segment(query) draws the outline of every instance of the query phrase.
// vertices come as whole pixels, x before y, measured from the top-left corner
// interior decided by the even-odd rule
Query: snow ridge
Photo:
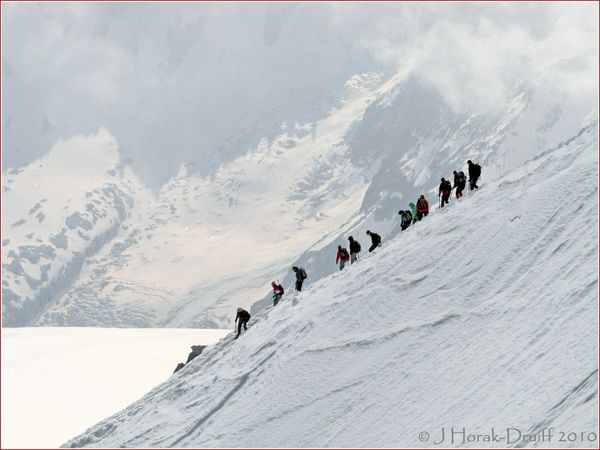
[[[441,427],[464,427],[474,432],[485,432],[481,424],[498,429],[510,427],[532,434],[544,427],[587,432],[596,430],[597,329],[597,126],[593,124],[563,145],[557,146],[502,177],[439,210],[346,269],[309,284],[304,292],[290,295],[275,308],[267,308],[252,320],[249,329],[237,340],[227,336],[137,402],[66,443],[65,447],[234,447],[241,444],[251,447],[423,447],[419,432],[439,433]],[[577,442],[583,447],[595,447],[595,442]]]

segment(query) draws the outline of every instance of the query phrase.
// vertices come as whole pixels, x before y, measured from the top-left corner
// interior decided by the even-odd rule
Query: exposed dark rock
[[[93,226],[91,222],[87,219],[83,218],[79,212],[76,212],[66,218],[65,221],[66,225],[71,229],[74,229],[78,227],[82,228],[86,230],[91,230]]]
[[[67,249],[68,247],[68,238],[66,234],[67,230],[66,228],[62,228],[61,232],[57,234],[49,236],[49,241],[57,248],[63,249]]]

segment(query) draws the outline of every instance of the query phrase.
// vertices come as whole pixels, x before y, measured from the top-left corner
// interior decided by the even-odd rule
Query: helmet
[[[443,182],[446,180],[442,177],[441,180]]]
[[[341,245],[338,245],[338,250],[341,250],[342,246],[341,248]]]
[[[272,287],[276,287],[277,285],[275,281],[274,280],[271,284]]]
[[[470,160],[467,161],[468,164],[472,164],[472,161]]]
[[[397,213],[401,215],[402,213],[403,215],[403,212],[405,211],[401,210]]]
[[[367,235],[370,235],[371,233],[370,229],[369,231],[368,229],[366,232]]]
[[[453,172],[454,175],[457,175],[457,171],[455,169]]]
[[[244,310],[240,307],[238,307],[237,310],[238,313],[243,311]]]
[[[348,238],[349,241],[352,241],[353,239],[352,235],[351,237],[350,235]]]
[[[293,269],[293,271],[298,271],[298,267],[294,266]]]

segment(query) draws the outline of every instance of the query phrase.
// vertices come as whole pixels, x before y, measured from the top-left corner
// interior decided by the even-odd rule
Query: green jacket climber
[[[413,218],[413,222],[414,224],[417,220],[417,216],[416,207],[415,203],[411,203],[413,202],[409,203],[409,206],[411,209],[412,214]]]

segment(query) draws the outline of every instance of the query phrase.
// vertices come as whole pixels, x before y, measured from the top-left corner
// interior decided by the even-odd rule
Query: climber
[[[238,322],[237,327],[237,336],[234,338],[236,339],[240,336],[242,327],[243,326],[245,331],[246,329],[247,331],[247,324],[251,317],[249,313],[245,310],[241,308],[237,308],[237,313],[236,318],[234,322],[234,331],[235,329],[235,322]]]
[[[415,203],[411,202],[409,204],[410,209],[411,207],[410,211],[412,214],[412,222],[413,224],[417,222],[418,219],[417,216],[416,206]]]
[[[400,209],[399,214],[401,217],[401,230],[403,231],[407,229],[411,224],[413,220],[413,216],[410,210],[401,210]]]
[[[369,230],[365,233],[371,237],[372,244],[369,250],[370,254],[373,250],[379,246],[381,246],[381,237],[376,233],[374,233]]]
[[[469,177],[470,186],[470,190],[478,189],[477,182],[477,181],[481,174],[481,166],[478,164],[474,163],[470,160],[467,161],[468,165]]]
[[[456,188],[456,197],[457,199],[463,196],[463,194],[462,193],[466,185],[466,177],[463,171],[457,172],[458,171],[453,171],[454,179],[454,188]]]
[[[352,264],[357,261],[359,254],[361,250],[361,246],[359,242],[355,240],[351,235],[348,239],[350,243],[349,245],[350,253],[350,263]]]
[[[424,196],[422,194],[416,204],[417,218],[419,221],[425,216],[427,216],[429,212],[428,203]]]
[[[304,281],[307,277],[306,271],[302,268],[300,268],[293,266],[293,271],[295,272],[296,280],[295,287],[296,291],[301,291],[302,287]]]
[[[276,282],[274,280],[271,284],[271,285],[273,289],[273,294],[274,306],[276,306],[284,294],[284,290],[282,286]]]
[[[449,203],[449,199],[451,194],[452,187],[450,181],[443,178],[441,178],[441,182],[439,186],[438,195],[439,196],[441,196],[441,207],[443,208],[445,204]]]
[[[336,263],[337,265],[339,261],[340,272],[345,267],[345,263],[349,261],[350,259],[347,249],[341,247],[341,245],[338,245],[338,249],[336,257]]]

